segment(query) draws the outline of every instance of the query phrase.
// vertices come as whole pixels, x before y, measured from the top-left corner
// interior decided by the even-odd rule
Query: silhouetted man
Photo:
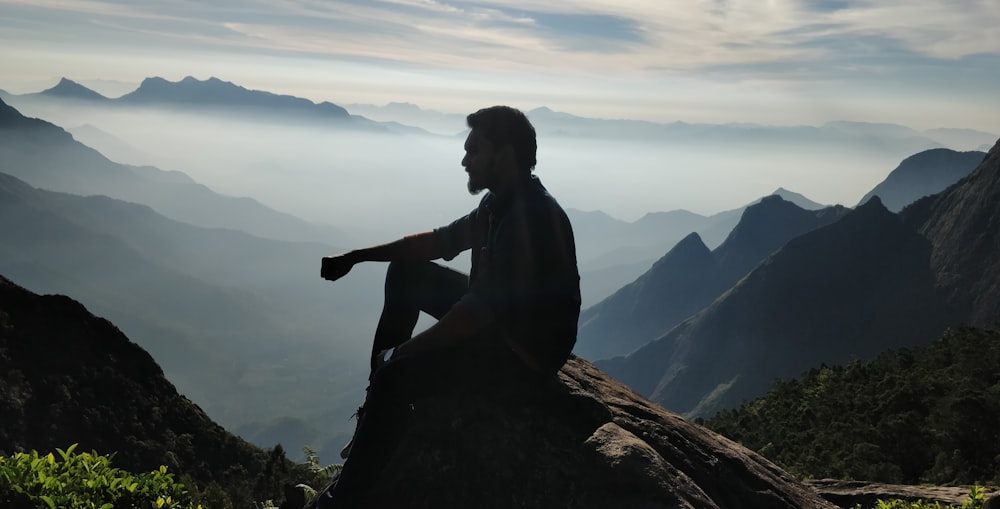
[[[480,110],[466,117],[470,128],[462,164],[467,173],[470,194],[488,190],[476,210],[435,231],[408,236],[391,243],[323,258],[321,276],[333,282],[346,274],[359,261],[388,261],[384,305],[374,338],[369,390],[347,460],[336,485],[322,495],[319,507],[351,507],[362,497],[396,448],[412,403],[459,386],[486,393],[514,386],[529,387],[555,374],[566,361],[575,343],[580,305],[580,292],[573,234],[567,215],[532,173],[536,160],[536,132],[522,112],[502,105]],[[450,260],[464,250],[471,250],[471,271],[468,276],[429,261],[439,258]],[[411,337],[421,310],[439,320],[425,331]],[[388,362],[383,360],[388,349],[394,349]]]

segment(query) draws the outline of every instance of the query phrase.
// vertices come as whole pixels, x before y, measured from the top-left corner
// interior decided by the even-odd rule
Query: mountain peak
[[[55,97],[74,99],[99,100],[108,100],[108,98],[78,83],[64,77],[53,87],[38,93],[40,95]]]
[[[981,162],[986,154],[977,151],[963,152],[940,148],[923,151],[905,158],[885,179],[863,197],[859,203],[865,203],[874,195],[879,195],[884,202],[885,207],[892,211],[897,212],[922,197],[938,193],[967,175]]]
[[[172,82],[159,77],[146,78],[135,91],[120,98],[121,102],[137,104],[154,104],[177,108],[195,108],[212,107],[236,109],[243,111],[257,110],[277,114],[307,115],[319,119],[347,120],[351,118],[347,111],[341,107],[328,102],[317,104],[307,99],[257,90],[251,90],[216,77],[211,77],[205,80],[198,80],[190,75],[177,82]]]

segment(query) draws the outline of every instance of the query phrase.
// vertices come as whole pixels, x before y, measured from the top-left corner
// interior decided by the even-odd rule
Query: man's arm
[[[444,256],[443,249],[432,231],[408,236],[393,242],[377,246],[355,250],[338,255],[322,258],[321,277],[331,281],[339,279],[348,273],[355,264],[366,261],[419,261],[432,260]]]

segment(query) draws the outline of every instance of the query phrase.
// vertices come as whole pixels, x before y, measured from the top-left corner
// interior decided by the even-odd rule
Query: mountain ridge
[[[576,353],[587,358],[603,359],[628,353],[655,339],[686,318],[709,304],[748,272],[769,254],[797,235],[830,223],[846,213],[844,207],[833,207],[812,212],[772,194],[745,208],[739,221],[722,244],[711,252],[696,233],[692,233],[673,248],[641,276],[604,300],[584,310],[581,314]]]
[[[977,167],[985,157],[986,153],[975,151],[960,152],[942,148],[923,151],[906,158],[881,182],[861,199],[859,205],[877,194],[889,210],[898,212],[911,203],[922,197],[938,193],[967,175]]]

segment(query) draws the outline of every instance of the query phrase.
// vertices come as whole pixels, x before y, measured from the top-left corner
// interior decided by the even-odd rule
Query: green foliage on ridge
[[[34,507],[52,509],[110,509],[122,507],[165,509],[191,509],[195,507],[185,486],[174,479],[165,466],[147,473],[135,474],[111,466],[111,458],[95,453],[75,453],[76,443],[65,450],[57,449],[58,456],[52,453],[41,454],[36,451],[29,453],[17,453],[9,457],[0,457],[0,504],[4,507]]]
[[[723,411],[704,423],[708,427],[760,453],[792,473],[806,477],[850,479],[892,483],[953,485],[1000,481],[1000,332],[969,328],[953,330],[926,347],[888,351],[868,363],[857,362],[844,366],[821,366],[796,379],[778,382],[766,396],[746,403],[738,409]]]

